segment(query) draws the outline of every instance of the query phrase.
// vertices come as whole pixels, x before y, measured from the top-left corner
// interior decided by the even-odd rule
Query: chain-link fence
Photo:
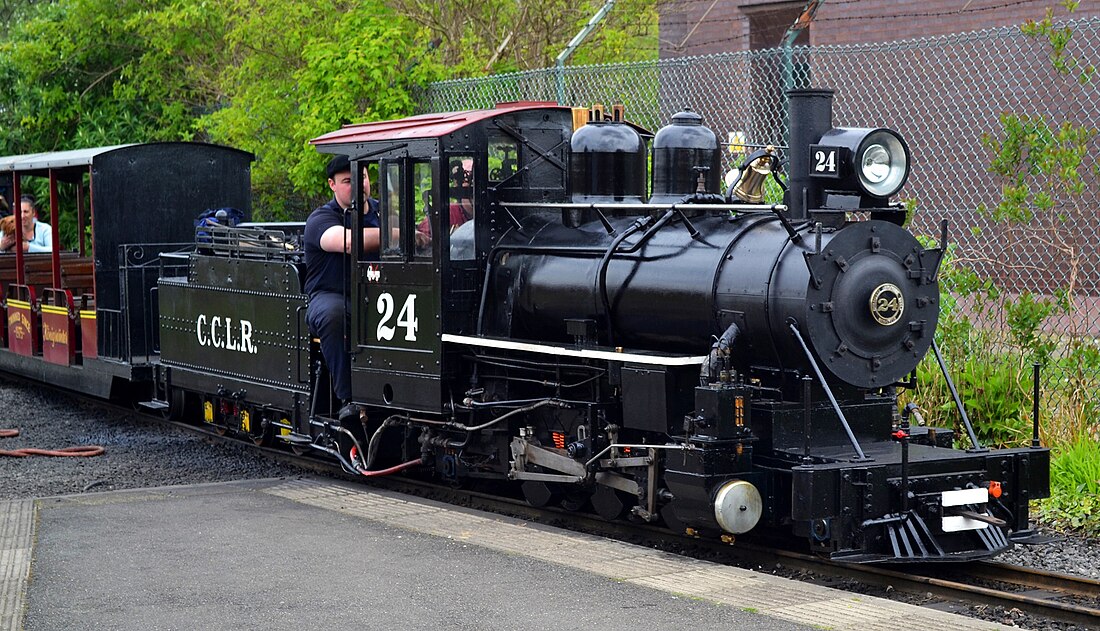
[[[1022,35],[1019,28],[1000,29],[888,43],[764,50],[648,62],[544,70],[432,84],[419,101],[425,113],[490,107],[502,101],[545,100],[577,105],[624,103],[629,120],[655,131],[686,106],[702,114],[705,123],[724,140],[738,135],[751,144],[782,144],[786,131],[784,85],[835,89],[834,122],[838,126],[865,127],[884,126],[900,131],[910,145],[914,168],[903,195],[918,202],[911,226],[915,232],[938,238],[940,221],[947,218],[957,255],[981,277],[992,280],[1010,296],[1029,292],[1049,297],[1067,288],[1075,302],[1069,313],[1052,316],[1043,327],[1049,332],[1086,339],[1100,337],[1100,274],[1097,269],[1098,227],[1094,212],[1100,197],[1095,175],[1097,143],[1093,140],[1084,159],[1085,189],[1076,199],[1057,198],[1055,211],[1024,226],[996,223],[985,209],[1000,203],[1004,181],[988,172],[992,153],[982,144],[983,135],[1002,136],[1000,115],[1007,112],[1041,117],[1056,127],[1064,121],[1090,129],[1100,126],[1097,87],[1054,71],[1048,42]],[[1067,55],[1100,66],[1100,19],[1064,22],[1074,30]]]

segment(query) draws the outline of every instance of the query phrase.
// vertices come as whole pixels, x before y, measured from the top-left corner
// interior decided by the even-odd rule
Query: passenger
[[[23,195],[20,199],[22,226],[22,251],[31,253],[42,252],[50,252],[53,250],[51,228],[49,224],[37,220],[37,207],[34,197],[29,195]],[[16,239],[14,232],[10,235],[6,234],[0,238],[0,251],[13,253]]]
[[[474,206],[472,196],[472,159],[465,159],[459,164],[454,165],[450,173],[452,197],[449,206],[449,231],[452,235],[458,227],[474,218]],[[416,241],[418,248],[423,248],[431,243],[432,237],[430,206],[429,211],[417,226]]]
[[[341,404],[338,416],[341,421],[359,416],[359,409],[351,400],[350,361],[345,342],[345,324],[350,318],[347,306],[350,290],[352,238],[350,208],[352,204],[352,176],[348,157],[340,155],[333,158],[327,165],[328,184],[334,195],[333,199],[313,211],[307,220],[303,237],[306,268],[305,290],[309,297],[306,317],[310,332],[320,339],[321,350],[332,377],[335,393]],[[379,230],[378,201],[370,197],[370,180],[365,170],[362,177],[363,195],[367,199],[361,245],[369,260],[376,260],[379,247]]]

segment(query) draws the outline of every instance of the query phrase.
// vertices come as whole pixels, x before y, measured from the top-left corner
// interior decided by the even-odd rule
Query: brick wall
[[[1020,24],[1029,19],[1042,19],[1048,6],[1054,8],[1056,17],[1067,15],[1055,0],[1034,0],[1019,2],[1000,0],[848,0],[823,0],[811,27],[808,41],[800,40],[795,44],[825,45],[871,43],[964,32]],[[776,2],[772,0],[660,0],[659,5],[660,19],[661,59],[778,47],[787,27],[801,11],[805,2]],[[1100,0],[1082,0],[1073,17],[1080,18],[1100,15]]]

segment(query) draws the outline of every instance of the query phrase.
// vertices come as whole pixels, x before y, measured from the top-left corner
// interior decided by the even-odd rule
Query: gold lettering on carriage
[[[8,320],[8,324],[9,330],[16,339],[21,340],[25,337],[30,330],[30,321],[24,313],[17,310],[13,309],[9,311]]]
[[[253,354],[257,353],[257,348],[252,342],[251,337],[253,329],[252,323],[247,320],[239,320],[235,325],[233,318],[218,316],[209,317],[205,314],[200,314],[196,321],[196,334],[200,346],[208,346]]]
[[[44,322],[43,325],[43,340],[53,345],[68,345],[69,341],[68,332],[65,328],[55,328]]]

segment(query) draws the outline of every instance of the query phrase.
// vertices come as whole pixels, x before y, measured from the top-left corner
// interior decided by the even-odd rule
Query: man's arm
[[[321,236],[319,245],[323,251],[336,253],[351,253],[351,230],[336,225],[328,228]],[[363,249],[367,252],[377,252],[380,245],[380,232],[378,228],[363,228]]]

